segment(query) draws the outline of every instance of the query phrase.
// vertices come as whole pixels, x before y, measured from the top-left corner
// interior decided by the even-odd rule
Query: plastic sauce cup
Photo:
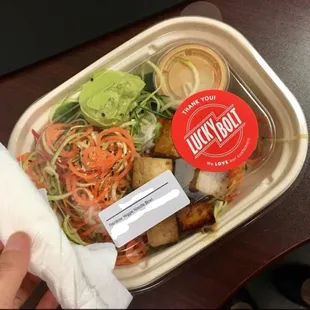
[[[224,58],[217,52],[206,46],[198,44],[185,44],[172,49],[163,55],[159,60],[157,65],[162,73],[164,80],[164,82],[160,89],[160,93],[178,100],[182,100],[193,93],[204,90],[212,89],[227,90],[230,79],[230,72],[227,64]],[[154,83],[156,87],[160,87],[160,77],[154,72]]]

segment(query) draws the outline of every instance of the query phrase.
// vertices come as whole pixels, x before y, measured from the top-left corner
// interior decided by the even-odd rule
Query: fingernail
[[[4,251],[21,251],[30,249],[31,242],[30,238],[26,233],[22,232],[17,232],[10,236],[10,237],[8,240],[6,245]]]

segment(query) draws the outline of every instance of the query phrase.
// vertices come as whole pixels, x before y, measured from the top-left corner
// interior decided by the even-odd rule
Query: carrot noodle
[[[119,254],[117,258],[116,265],[117,266],[131,264],[135,263],[139,261],[145,256],[147,252],[147,248],[142,238],[136,238],[131,241],[127,244],[125,246],[123,249],[119,250]]]
[[[33,132],[35,138],[36,146],[33,152],[20,155],[17,159],[25,171],[38,188],[46,188],[51,206],[58,213],[66,220],[66,227],[71,231],[66,231],[63,225],[63,229],[71,241],[82,244],[111,241],[109,236],[99,218],[98,213],[120,199],[130,190],[131,178],[131,172],[136,152],[132,138],[128,131],[119,127],[110,128],[101,131],[93,126],[85,125],[85,123],[75,121],[71,123],[50,123],[41,133]],[[123,260],[125,264],[138,262],[146,253],[146,246],[139,241],[137,245],[132,248],[133,242],[129,243],[125,260],[118,258],[118,266]]]
[[[227,191],[225,199],[226,201],[230,202],[235,199],[238,195],[239,194],[238,189],[241,184],[245,178],[246,168],[245,164],[242,165],[237,167],[233,169],[228,171],[228,184]]]

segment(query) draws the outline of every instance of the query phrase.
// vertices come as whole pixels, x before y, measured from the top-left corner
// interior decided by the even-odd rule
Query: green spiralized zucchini
[[[192,72],[194,76],[194,84],[189,94],[184,94],[187,96],[189,96],[197,92],[199,88],[200,83],[200,79],[198,70],[197,69],[193,64],[192,62],[186,59],[179,57],[178,56],[175,60],[180,62],[188,67]],[[186,83],[184,86],[184,90],[188,87],[189,83]]]
[[[87,243],[83,241],[77,233],[75,229],[72,228],[69,222],[69,216],[65,216],[62,227],[64,232],[70,241],[71,241],[77,244],[85,246],[88,245]]]

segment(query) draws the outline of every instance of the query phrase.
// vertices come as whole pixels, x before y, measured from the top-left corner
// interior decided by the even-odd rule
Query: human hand
[[[19,232],[12,235],[4,248],[0,240],[0,309],[18,309],[26,301],[40,281],[41,280],[27,272],[30,260],[30,254],[31,242],[29,237],[25,233]],[[47,291],[38,304],[37,309],[55,309],[58,307],[58,303],[50,291]]]

